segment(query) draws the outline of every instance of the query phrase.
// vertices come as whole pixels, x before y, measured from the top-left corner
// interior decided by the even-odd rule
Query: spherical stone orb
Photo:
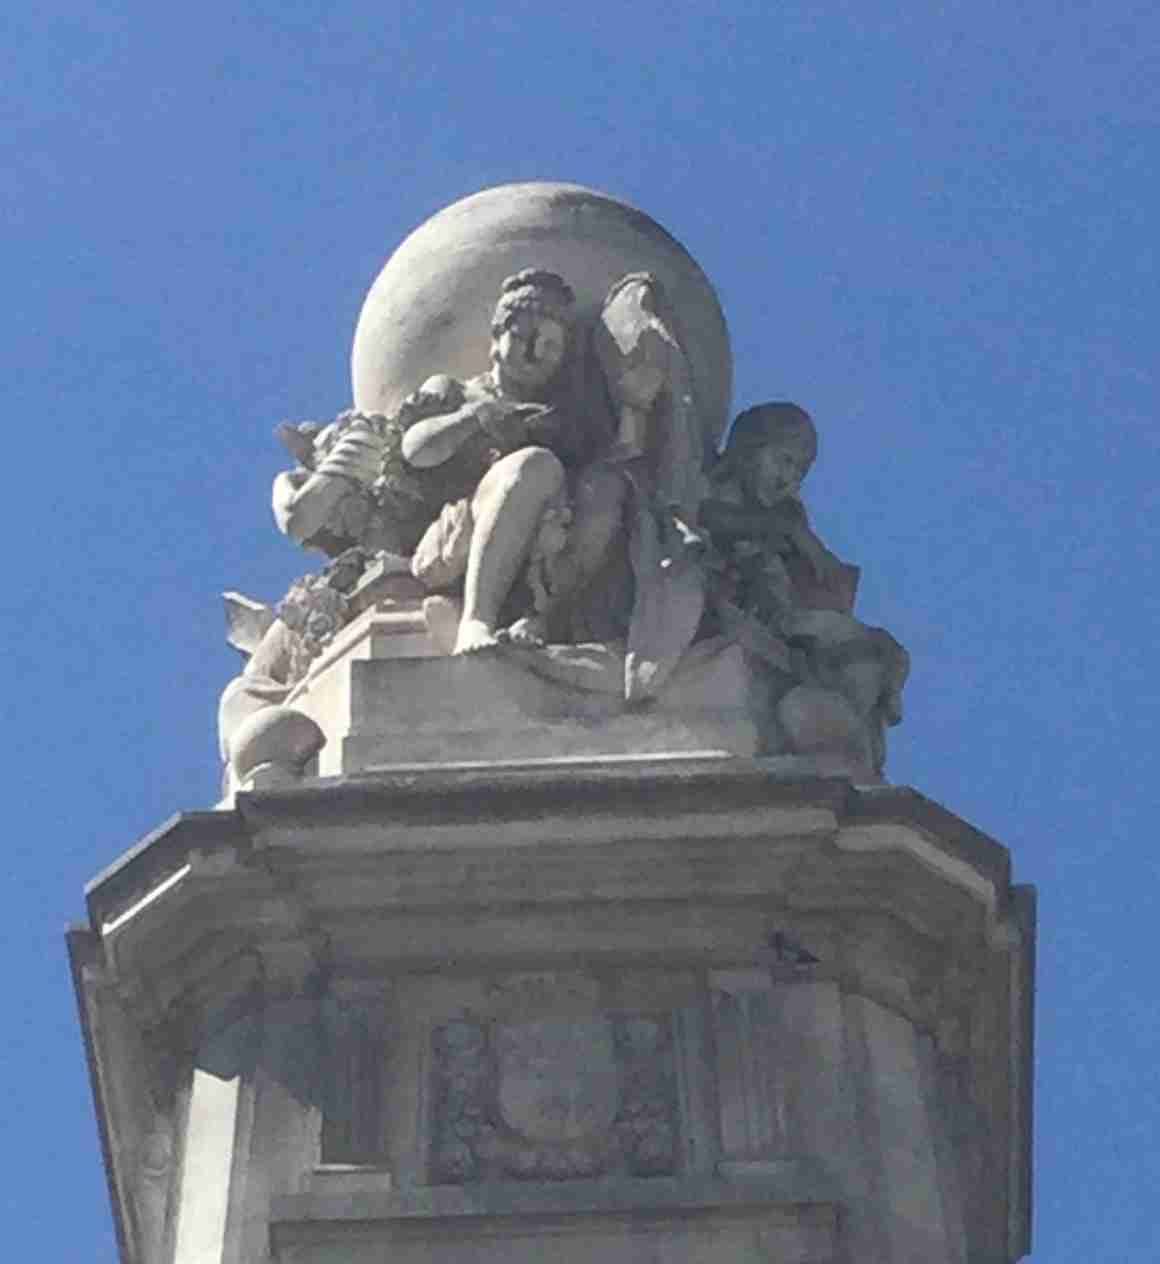
[[[229,736],[228,755],[236,775],[242,779],[261,765],[271,764],[298,772],[325,744],[326,738],[318,724],[308,716],[289,707],[272,705],[260,709],[245,719]]]
[[[725,431],[731,402],[732,360],[726,323],[712,285],[686,250],[648,215],[614,198],[577,185],[538,182],[498,186],[465,198],[439,212],[409,235],[392,255],[370,289],[357,323],[352,354],[353,403],[359,411],[391,414],[403,398],[434,374],[446,373],[464,380],[489,368],[490,322],[503,279],[527,267],[545,268],[561,275],[575,291],[578,318],[594,318],[612,283],[629,272],[649,271],[662,285],[672,309],[675,332],[690,361],[695,397],[705,435],[716,441]]]

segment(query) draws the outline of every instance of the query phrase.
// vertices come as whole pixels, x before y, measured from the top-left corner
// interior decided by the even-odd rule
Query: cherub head
[[[566,361],[570,346],[574,298],[573,291],[556,273],[538,269],[526,269],[504,280],[492,321],[492,359],[499,383],[517,396],[533,398],[554,380]]]
[[[803,409],[789,402],[776,401],[751,407],[737,417],[730,432],[725,458],[731,472],[738,478],[747,497],[768,508],[783,500],[797,497],[802,483],[817,456],[817,433],[811,418]]]

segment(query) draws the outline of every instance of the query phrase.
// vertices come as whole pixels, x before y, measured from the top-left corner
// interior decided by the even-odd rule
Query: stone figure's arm
[[[478,430],[487,414],[488,401],[469,401],[453,412],[431,417],[416,423],[407,430],[402,441],[402,453],[405,460],[415,468],[422,469],[438,466],[452,457],[469,437]]]
[[[481,429],[487,433],[502,452],[511,452],[532,442],[551,447],[551,422],[555,410],[538,403],[475,398],[452,413],[432,417],[416,423],[407,430],[402,440],[402,454],[408,463],[420,469],[436,466],[449,459],[469,437]],[[537,423],[544,432],[538,434]]]
[[[273,486],[273,511],[279,530],[304,545],[327,526],[331,516],[342,500],[354,490],[369,488],[378,476],[384,449],[383,439],[366,419],[358,418],[335,439],[331,449],[318,461],[315,470],[299,469],[278,475]]]
[[[281,473],[275,478],[272,498],[274,517],[279,530],[300,544],[306,544],[322,530],[343,497],[349,494],[350,488],[341,477],[303,471]]]
[[[838,558],[826,548],[820,539],[813,531],[803,506],[800,518],[789,526],[786,533],[793,546],[805,559],[819,582],[823,582],[842,565]]]
[[[782,553],[794,543],[781,516],[772,513],[766,508],[737,503],[721,498],[711,498],[701,502],[700,523],[708,532],[714,544],[719,548],[727,551],[736,547],[746,548],[751,552],[769,552]]]
[[[700,520],[718,547],[724,549],[739,548],[779,555],[795,552],[805,559],[820,583],[842,564],[824,545],[811,528],[805,508],[798,500],[783,501],[772,509],[711,498],[702,503]]]
[[[701,508],[701,521],[716,543],[722,545],[731,544],[737,540],[761,536],[762,528],[761,516],[750,509],[720,498],[710,498],[703,501]]]

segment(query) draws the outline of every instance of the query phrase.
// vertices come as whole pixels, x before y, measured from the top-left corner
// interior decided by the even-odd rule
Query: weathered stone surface
[[[899,722],[909,658],[897,640],[853,615],[858,572],[825,549],[800,497],[819,442],[810,416],[784,400],[744,410],[718,454],[729,412],[729,339],[711,286],[685,251],[646,215],[577,186],[524,184],[467,198],[416,231],[389,261],[363,308],[353,352],[354,409],[277,430],[295,465],[274,480],[278,529],[330,559],[272,606],[228,594],[229,640],[248,660],[219,707],[226,794],[218,811],[176,817],[89,886],[89,927],[69,936],[124,1264],[215,1264],[566,1260],[690,1264],[723,1259],[801,1264],[967,1264],[1016,1260],[1028,1246],[1033,896],[1011,883],[1006,851],[917,794],[882,787],[886,728]]]
[[[337,739],[322,768],[349,773],[397,763],[540,758],[687,752],[751,755],[760,748],[758,718],[751,706],[749,673],[735,647],[703,663],[692,663],[648,709],[628,708],[619,692],[581,691],[549,678],[547,672],[560,667],[559,660],[537,668],[535,651],[500,650],[464,657],[362,662],[350,666],[349,725],[346,731],[331,729]],[[586,667],[597,673],[603,647],[579,648],[571,663],[584,656]],[[608,664],[608,673],[620,676],[623,659]],[[312,700],[303,696],[296,705],[309,709]]]
[[[275,765],[283,768],[294,777],[301,776],[307,764],[325,744],[327,738],[319,726],[307,716],[287,706],[260,707],[231,729],[229,747],[231,766],[237,777],[244,780],[264,765]]]
[[[911,791],[855,791],[842,780],[784,781],[769,760],[665,759],[397,770],[311,786],[239,794],[234,809],[180,818],[90,888],[91,930],[73,936],[91,1053],[126,1240],[158,1241],[157,1218],[184,1253],[162,1259],[234,1262],[395,1258],[524,1258],[557,1246],[577,1258],[699,1260],[721,1250],[746,1258],[958,1261],[1017,1258],[1026,1251],[1032,914],[1027,889],[1011,887],[1005,850]],[[192,1091],[196,1120],[178,1116],[170,1175],[143,1177],[134,1157],[170,1116],[150,1050],[164,1052],[178,1096]]]
[[[277,432],[297,464],[275,478],[272,508],[281,531],[334,559],[321,573],[297,580],[274,612],[232,593],[228,600],[231,642],[251,658],[223,699],[219,720],[229,794],[239,787],[366,767],[398,757],[391,744],[393,689],[380,687],[381,731],[350,737],[337,675],[313,695],[329,693],[334,725],[287,698],[347,641],[341,633],[381,595],[394,605],[403,595],[380,581],[409,571],[424,609],[427,637],[397,642],[387,657],[434,657],[522,649],[527,667],[555,683],[538,701],[511,659],[474,674],[461,703],[483,688],[475,723],[436,740],[430,723],[410,756],[421,761],[458,758],[473,743],[494,758],[696,749],[787,755],[809,769],[878,782],[884,773],[886,727],[898,723],[909,658],[895,638],[852,615],[858,571],[832,555],[813,532],[800,493],[819,446],[813,422],[802,408],[781,400],[746,409],[727,429],[730,383],[729,338],[711,285],[681,246],[638,210],[575,185],[527,184],[487,190],[437,214],[397,249],[369,295],[355,336],[355,406],[327,423],[282,424]],[[673,689],[685,688],[707,648],[722,640],[738,648],[751,687],[745,701],[674,719]],[[255,711],[289,706],[318,719],[327,745],[318,763],[297,756],[295,721],[252,720]],[[638,710],[593,736],[588,692],[609,693]],[[248,750],[253,725],[294,747],[259,764]],[[381,673],[408,691],[412,672]],[[642,720],[641,707],[653,704],[666,721]],[[530,718],[521,735],[504,713]]]
[[[488,320],[502,279],[532,265],[550,269],[567,279],[576,291],[579,312],[594,318],[612,284],[627,273],[646,271],[658,276],[682,316],[678,336],[693,360],[699,400],[712,428],[720,435],[727,421],[732,389],[732,362],[725,322],[711,284],[682,246],[649,216],[608,195],[575,185],[539,182],[490,188],[445,208],[413,232],[392,255],[372,287],[359,318],[352,355],[353,396],[357,409],[390,414],[415,387],[437,372],[465,378],[482,371],[488,363]]]
[[[292,1198],[277,1202],[273,1259],[316,1264],[378,1263],[386,1246],[391,1258],[424,1264],[431,1259],[459,1263],[524,1261],[539,1264],[545,1257],[616,1264],[638,1264],[642,1259],[667,1264],[698,1264],[723,1258],[743,1264],[767,1264],[771,1260],[808,1264],[836,1264],[842,1258],[836,1208],[819,1197],[819,1187],[801,1179],[792,1194],[786,1178],[734,1186],[721,1182],[632,1182],[613,1189],[580,1185],[551,1198],[530,1191],[490,1190],[481,1198],[453,1199],[440,1189],[431,1197],[365,1199],[361,1204],[333,1201],[326,1205]],[[366,1226],[372,1218],[378,1229],[368,1233]]]

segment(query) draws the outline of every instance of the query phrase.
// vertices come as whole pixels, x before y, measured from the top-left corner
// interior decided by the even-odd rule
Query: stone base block
[[[713,687],[739,684],[740,658],[718,664],[704,687],[674,701],[663,700],[630,711],[616,695],[580,692],[557,684],[498,654],[456,658],[365,662],[353,666],[351,732],[343,741],[342,770],[350,772],[401,762],[452,761],[688,752],[751,755],[759,748],[756,725],[743,709],[728,705],[733,690]]]
[[[569,659],[547,659],[531,651],[501,649],[461,657],[368,659],[348,662],[349,680],[341,713],[319,717],[333,745],[319,771],[349,773],[395,764],[688,753],[751,756],[760,749],[760,733],[751,709],[753,684],[740,650],[733,646],[687,666],[658,700],[630,708],[617,688],[623,678],[623,659],[600,647],[569,647]],[[586,688],[575,687],[577,677],[587,680]]]

